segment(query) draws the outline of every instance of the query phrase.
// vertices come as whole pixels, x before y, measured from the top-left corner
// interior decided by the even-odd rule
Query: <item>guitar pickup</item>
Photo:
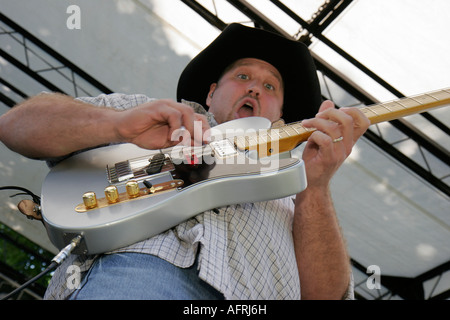
[[[153,175],[168,171],[174,170],[173,164],[170,158],[166,154],[158,153],[149,158],[148,156],[118,162],[113,165],[107,165],[106,167],[107,179],[110,184],[120,184],[130,180],[136,180],[141,181]]]
[[[164,164],[165,164],[165,155],[160,153],[155,155],[151,158],[149,160],[150,163],[145,170],[148,175],[152,175],[158,173],[160,173]]]
[[[134,177],[129,161],[123,161],[117,163],[112,167],[107,166],[107,170],[108,180],[111,183],[117,183],[121,182],[126,181]]]

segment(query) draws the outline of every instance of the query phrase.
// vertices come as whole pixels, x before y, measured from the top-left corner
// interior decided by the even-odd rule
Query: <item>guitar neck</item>
[[[393,120],[414,114],[423,112],[443,105],[450,104],[450,88],[405,98],[389,102],[377,104],[361,108],[360,109],[370,121],[373,124]],[[290,151],[300,143],[307,140],[315,129],[306,128],[299,122],[268,130],[254,135],[240,136],[235,138],[235,143],[238,149],[243,150],[258,150],[260,156],[268,155],[280,152]]]
[[[368,117],[372,124],[393,120],[410,115],[418,113],[448,104],[450,104],[450,88],[449,88],[415,96],[404,98],[390,102],[382,103],[362,108],[361,111]]]

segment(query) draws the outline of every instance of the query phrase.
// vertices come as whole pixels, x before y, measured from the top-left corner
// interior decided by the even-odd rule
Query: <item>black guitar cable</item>
[[[79,235],[73,239],[72,239],[71,243],[61,250],[51,261],[48,267],[36,276],[31,279],[5,296],[0,299],[1,300],[6,300],[12,297],[48,273],[54,269],[62,263],[82,241],[82,235]],[[39,196],[36,195],[29,190],[28,189],[16,186],[4,186],[0,188],[0,190],[18,190],[24,192],[10,196],[13,197],[22,194],[26,194],[32,197],[34,203],[40,205],[41,200]]]
[[[36,204],[40,205],[41,199],[41,198],[29,190],[25,188],[16,186],[2,186],[4,187],[0,187],[0,190],[18,190],[23,192],[25,193],[23,193],[16,194],[10,197],[13,197],[22,194],[26,194],[31,196],[33,200]]]
[[[60,251],[52,260],[49,266],[43,271],[39,274],[22,285],[14,290],[10,293],[2,298],[1,300],[6,300],[12,297],[36,281],[61,264],[72,252],[80,243],[82,239],[82,235],[79,235],[73,239],[70,244]]]

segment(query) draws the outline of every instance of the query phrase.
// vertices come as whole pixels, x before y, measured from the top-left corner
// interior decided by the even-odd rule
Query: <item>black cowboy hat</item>
[[[308,49],[304,44],[261,29],[252,28],[234,23],[226,27],[222,33],[207,47],[202,51],[186,66],[179,79],[177,90],[177,101],[185,100],[193,101],[204,105],[211,85],[217,82],[225,69],[238,59],[247,58],[255,58],[263,60],[273,65],[280,73],[284,82],[284,96],[283,119],[288,123],[314,117],[322,101],[319,82],[313,60]]]

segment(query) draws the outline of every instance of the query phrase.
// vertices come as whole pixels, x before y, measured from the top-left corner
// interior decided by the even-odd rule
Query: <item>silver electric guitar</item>
[[[212,129],[212,141],[205,146],[197,147],[178,146],[162,150],[145,150],[131,144],[114,145],[90,150],[68,158],[51,169],[42,186],[41,208],[43,221],[51,241],[57,248],[62,248],[78,235],[83,235],[83,242],[74,252],[92,254],[110,251],[140,241],[165,231],[201,212],[233,204],[264,201],[293,195],[305,189],[307,185],[304,164],[299,154],[298,145],[307,139],[314,129],[307,129],[298,122],[271,129],[271,123],[265,118],[251,117],[232,121]],[[372,124],[387,121],[450,103],[450,90],[448,89],[359,109],[370,119]]]
[[[65,160],[52,168],[43,183],[41,205],[43,220],[51,241],[59,248],[65,247],[76,235],[82,234],[84,240],[77,251],[92,254],[105,252],[131,244],[162,232],[204,211],[232,204],[261,201],[284,197],[302,191],[306,186],[303,160],[288,153],[281,153],[261,159],[257,154],[257,149],[251,150],[244,140],[239,148],[236,144],[236,133],[247,132],[246,136],[255,138],[270,127],[270,123],[266,118],[254,117],[235,120],[214,128],[210,144],[200,147],[178,146],[162,150],[145,150],[131,144],[121,144],[89,150]],[[273,154],[275,147],[274,143],[271,147]]]

